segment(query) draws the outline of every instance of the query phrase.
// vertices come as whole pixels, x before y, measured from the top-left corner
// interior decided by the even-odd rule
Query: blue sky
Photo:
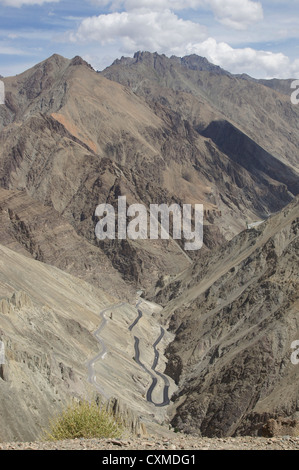
[[[96,69],[101,70],[122,56],[132,56],[137,50],[145,50],[172,55],[182,56],[194,53],[206,57],[212,62],[234,73],[247,73],[257,78],[299,78],[299,0],[155,0],[0,0],[0,75],[8,76],[17,74],[56,53],[68,58],[80,55]]]

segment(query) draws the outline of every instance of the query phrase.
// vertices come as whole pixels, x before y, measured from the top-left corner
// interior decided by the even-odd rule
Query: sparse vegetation
[[[80,438],[90,439],[93,438],[117,438],[122,436],[122,427],[116,420],[112,413],[108,411],[94,400],[92,401],[84,400],[79,402],[74,401],[59,415],[50,422],[50,427],[49,431],[46,431],[44,438],[49,441],[56,441]]]

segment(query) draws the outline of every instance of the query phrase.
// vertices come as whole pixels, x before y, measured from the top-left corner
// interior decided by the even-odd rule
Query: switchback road
[[[140,360],[140,339],[134,335],[135,362],[151,377],[152,382],[146,394],[147,401],[153,404],[157,407],[162,407],[166,406],[170,403],[169,396],[169,390],[170,384],[168,378],[163,374],[156,370],[159,360],[159,354],[157,347],[165,335],[165,331],[161,326],[161,332],[158,338],[153,345],[154,353],[154,360],[150,371]],[[104,360],[107,353],[107,349],[104,341],[101,335],[107,323],[105,315],[109,311],[112,315],[112,311],[125,305],[125,303],[121,303],[109,307],[100,312],[99,316],[102,318],[102,322],[99,328],[94,332],[94,336],[101,346],[101,352],[99,353],[87,363],[88,371],[88,381],[93,384],[100,394],[109,400],[109,398],[105,393],[103,389],[97,381],[97,378],[95,372],[95,365],[99,360]],[[163,396],[163,401],[160,403],[155,403],[152,398],[152,394],[158,383],[157,375],[164,381]],[[129,331],[132,331],[144,314],[141,309],[138,308],[138,315],[134,321],[129,327]],[[136,305],[137,308],[140,304],[141,300]]]
[[[100,335],[107,323],[107,319],[105,317],[105,313],[109,311],[113,311],[113,310],[125,305],[125,303],[122,303],[109,307],[100,312],[99,316],[102,318],[102,322],[99,328],[94,332],[94,336],[100,344],[102,349],[101,352],[88,362],[87,366],[88,368],[88,379],[90,383],[92,383],[102,396],[103,395],[106,399],[109,399],[102,388],[97,382],[95,373],[94,368],[96,362],[104,359],[107,353],[107,349],[105,344],[103,340]]]

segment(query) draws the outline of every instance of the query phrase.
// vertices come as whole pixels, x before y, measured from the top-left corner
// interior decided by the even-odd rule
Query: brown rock
[[[271,419],[264,425],[262,429],[262,433],[263,437],[272,437],[270,438],[281,436],[292,436],[297,437],[299,432],[299,422],[293,419],[277,418],[279,419]]]

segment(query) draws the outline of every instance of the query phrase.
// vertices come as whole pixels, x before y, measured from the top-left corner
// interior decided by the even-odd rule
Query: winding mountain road
[[[156,370],[157,364],[158,366],[159,357],[159,353],[157,349],[157,346],[163,338],[165,334],[165,330],[161,327],[161,333],[160,335],[156,341],[153,346],[155,354],[154,361],[152,366],[152,370],[160,377],[161,377],[164,382],[163,397],[163,402],[160,404],[153,403],[155,404],[155,406],[162,407],[166,406],[170,403],[169,396],[169,391],[170,383],[167,377],[163,374]],[[153,381],[153,382],[149,390],[148,391],[148,396],[152,402],[151,398],[152,394],[153,391],[157,383]]]
[[[88,381],[93,384],[98,391],[107,399],[109,399],[102,388],[97,382],[94,367],[96,362],[104,359],[107,353],[107,349],[103,340],[100,335],[107,323],[107,319],[105,317],[105,313],[113,310],[123,306],[126,303],[122,303],[106,308],[98,315],[102,318],[102,322],[100,326],[93,334],[102,348],[101,352],[92,359],[87,363],[88,373]]]
[[[137,324],[142,317],[143,315],[142,311],[139,308],[138,311],[138,315],[132,324],[130,325],[129,330],[130,331],[134,330],[133,329]],[[140,300],[136,305],[137,308],[138,306],[141,302]]]
[[[156,348],[157,346],[164,336],[165,331],[161,326],[161,333],[159,337],[156,341],[153,346],[155,352],[155,356],[153,364],[150,371],[140,360],[140,341],[138,337],[134,336],[134,342],[135,356],[134,358],[136,362],[152,379],[152,383],[147,392],[146,398],[148,402],[152,403],[157,407],[162,407],[166,406],[170,403],[169,394],[169,390],[170,384],[168,378],[163,374],[155,370],[157,366],[159,359],[159,353]],[[153,392],[156,387],[158,383],[157,377],[152,373],[154,372],[160,377],[161,377],[164,382],[163,395],[163,400],[160,404],[153,401],[152,396]]]
[[[153,345],[154,353],[154,360],[150,371],[140,360],[140,339],[134,335],[135,362],[151,377],[152,382],[147,392],[146,399],[157,407],[162,407],[166,406],[170,403],[169,392],[170,383],[167,377],[163,374],[156,370],[160,356],[157,347],[165,335],[165,331],[161,326],[161,333]],[[107,349],[101,335],[103,330],[107,324],[107,320],[105,316],[106,312],[111,311],[110,312],[125,305],[125,302],[111,306],[101,311],[99,315],[102,319],[102,322],[99,328],[93,334],[101,346],[101,352],[87,363],[88,373],[88,379],[90,383],[94,385],[97,390],[107,399],[110,399],[105,393],[102,387],[98,384],[95,372],[95,365],[99,360],[104,360],[107,353]],[[164,381],[163,396],[163,401],[160,403],[155,403],[152,398],[152,394],[158,383],[157,375]],[[144,314],[141,309],[138,308],[138,314],[135,320],[128,328],[130,332],[132,331]],[[141,300],[136,305],[136,307],[140,306]]]

